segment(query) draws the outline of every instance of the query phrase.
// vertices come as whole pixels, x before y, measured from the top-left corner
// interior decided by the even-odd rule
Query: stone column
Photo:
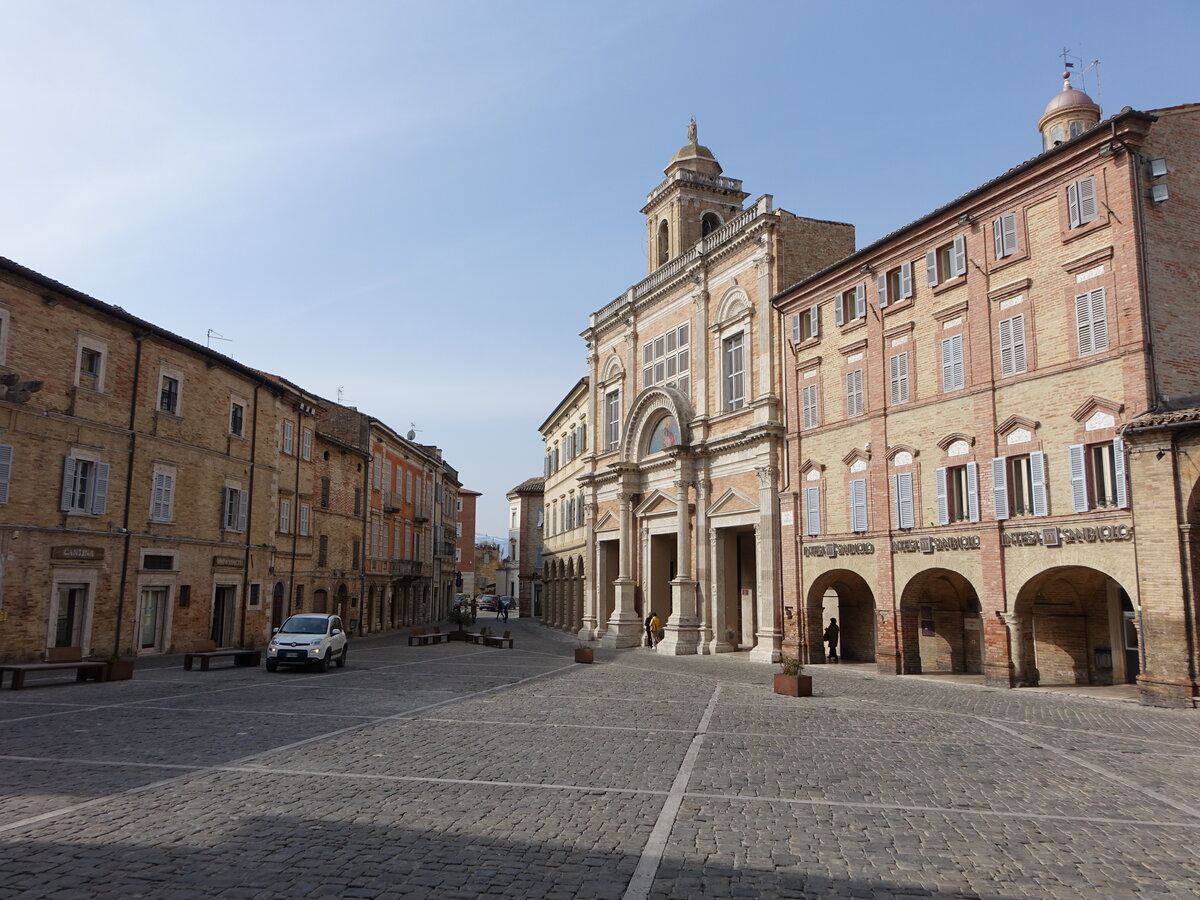
[[[710,571],[712,538],[709,527],[707,513],[712,487],[711,481],[700,477],[695,483],[696,491],[695,520],[696,524],[695,543],[697,552],[696,563],[696,600],[698,616],[699,644],[698,652],[706,654],[712,652],[711,645],[713,639],[712,618],[712,596]]]
[[[578,633],[579,640],[589,641],[595,639],[599,621],[598,613],[600,593],[602,589],[599,583],[599,562],[597,558],[598,549],[596,544],[594,526],[596,505],[590,500],[584,503],[585,531],[583,554],[585,570],[584,575],[581,624]]]
[[[623,466],[617,470],[621,473],[622,483],[619,495],[619,517],[620,531],[619,554],[619,572],[615,583],[615,597],[614,610],[601,641],[602,646],[615,648],[639,646],[641,642],[642,626],[635,608],[636,583],[632,576],[635,538],[635,524],[633,512],[634,491],[635,467]]]
[[[725,575],[726,561],[726,538],[715,528],[710,531],[709,538],[710,549],[709,554],[711,562],[709,588],[709,605],[711,616],[712,637],[708,653],[718,653],[733,652],[734,648],[729,642],[726,633],[728,627],[726,605],[728,599],[726,594],[727,586]]]
[[[1013,686],[1022,686],[1030,684],[1027,668],[1028,662],[1026,656],[1023,635],[1022,619],[1017,613],[1010,611],[997,613],[1007,629],[1009,642],[1010,656],[1013,668]]]
[[[750,654],[750,658],[757,661],[773,663],[779,661],[782,633],[778,616],[778,591],[779,554],[777,521],[776,484],[779,471],[773,464],[754,469],[759,481],[759,522],[756,529],[757,594],[755,598],[758,627],[755,635],[756,643]]]
[[[674,483],[677,493],[677,575],[671,582],[672,611],[664,630],[664,638],[657,648],[658,652],[670,655],[691,655],[698,653],[699,639],[699,624],[696,605],[697,590],[692,570],[692,537],[690,524],[689,495],[691,481],[682,478]]]

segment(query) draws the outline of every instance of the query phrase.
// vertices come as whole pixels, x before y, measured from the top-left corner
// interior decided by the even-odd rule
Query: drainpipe
[[[299,490],[300,482],[300,465],[303,442],[302,423],[302,414],[297,407],[296,414],[296,427],[293,444],[295,467],[292,504],[294,517],[289,524],[291,531],[291,557],[286,604],[290,615],[294,598],[294,587],[300,515]]]
[[[247,496],[247,509],[243,573],[243,588],[238,643],[240,647],[245,647],[245,638],[251,551],[251,540],[253,524],[254,492],[257,457],[258,417],[258,399],[261,385],[255,385],[251,423],[251,438],[250,469]]]
[[[132,336],[136,343],[134,368],[132,382],[129,421],[129,439],[125,493],[121,532],[124,538],[112,653],[113,658],[119,655],[120,649],[120,637],[123,624],[124,606],[131,546],[130,519],[132,482],[136,445],[136,419],[143,341],[146,335],[142,333],[133,333]]]

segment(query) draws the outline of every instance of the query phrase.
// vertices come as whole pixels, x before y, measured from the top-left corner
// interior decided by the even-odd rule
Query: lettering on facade
[[[803,555],[809,557],[820,557],[835,558],[841,555],[867,555],[874,554],[875,550],[874,544],[870,542],[851,542],[849,543],[830,543],[819,545],[808,545],[803,548]]]
[[[929,553],[963,550],[976,550],[980,548],[980,537],[976,535],[942,537],[926,536],[917,538],[892,540],[892,553]]]
[[[1086,526],[1072,528],[1051,526],[1036,530],[1006,532],[1001,535],[1002,546],[1037,546],[1054,547],[1074,544],[1131,541],[1134,535],[1134,526],[1125,524]]]
[[[51,559],[74,560],[99,561],[104,559],[104,549],[84,546],[60,546],[51,548]]]
[[[213,568],[244,568],[244,560],[238,557],[220,556],[213,556]]]

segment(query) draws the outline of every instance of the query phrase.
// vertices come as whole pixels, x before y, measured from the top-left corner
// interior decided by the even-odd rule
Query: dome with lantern
[[[1038,122],[1038,127],[1043,137],[1043,149],[1047,150],[1088,130],[1100,121],[1101,113],[1100,107],[1084,92],[1075,88],[1071,84],[1069,71],[1063,71],[1063,88],[1050,100]]]

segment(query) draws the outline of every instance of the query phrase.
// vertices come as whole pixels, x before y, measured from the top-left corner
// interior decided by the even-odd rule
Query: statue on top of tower
[[[697,143],[697,126],[695,118],[691,117],[688,129],[688,139],[689,143],[693,144]]]

